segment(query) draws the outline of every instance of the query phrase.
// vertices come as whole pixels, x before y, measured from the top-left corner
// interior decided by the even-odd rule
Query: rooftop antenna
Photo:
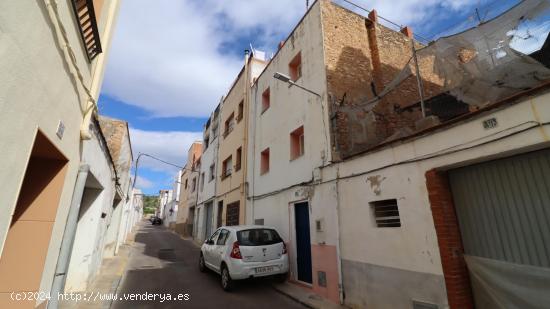
[[[309,8],[309,0],[306,0],[306,12]]]

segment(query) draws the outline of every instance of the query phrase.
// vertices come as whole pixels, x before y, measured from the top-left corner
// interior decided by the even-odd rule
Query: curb
[[[278,293],[300,304],[308,308],[313,309],[317,309],[319,308],[315,307],[309,303],[306,302],[290,294],[286,293],[280,289],[275,286],[276,285],[271,285],[272,288]]]

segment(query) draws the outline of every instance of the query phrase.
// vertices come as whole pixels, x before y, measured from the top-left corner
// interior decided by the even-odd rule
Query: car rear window
[[[254,229],[242,230],[237,232],[237,240],[241,246],[254,246],[269,245],[278,243],[282,242],[282,240],[276,231],[272,229],[263,229]]]

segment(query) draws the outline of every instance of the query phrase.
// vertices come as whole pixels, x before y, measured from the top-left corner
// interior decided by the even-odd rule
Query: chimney
[[[280,41],[278,45],[278,49],[280,50],[284,45],[285,42],[284,41]]]
[[[374,23],[378,23],[378,16],[377,11],[373,9],[368,15],[368,19]]]
[[[407,26],[406,26],[399,31],[404,34],[409,38],[413,39],[413,31],[411,27]]]
[[[367,29],[368,42],[371,55],[371,61],[373,69],[372,76],[372,80],[374,84],[371,85],[373,92],[373,96],[380,92],[384,89],[382,67],[379,49],[378,42],[377,32],[377,28],[378,18],[377,11],[373,9],[369,14],[367,19],[365,19],[365,25]]]

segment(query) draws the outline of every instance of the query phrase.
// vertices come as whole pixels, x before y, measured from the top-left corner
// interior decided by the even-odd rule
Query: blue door
[[[309,214],[309,207],[307,202],[295,204],[295,220],[296,236],[297,260],[298,280],[303,282],[312,283],[312,272],[311,249],[310,233]]]

